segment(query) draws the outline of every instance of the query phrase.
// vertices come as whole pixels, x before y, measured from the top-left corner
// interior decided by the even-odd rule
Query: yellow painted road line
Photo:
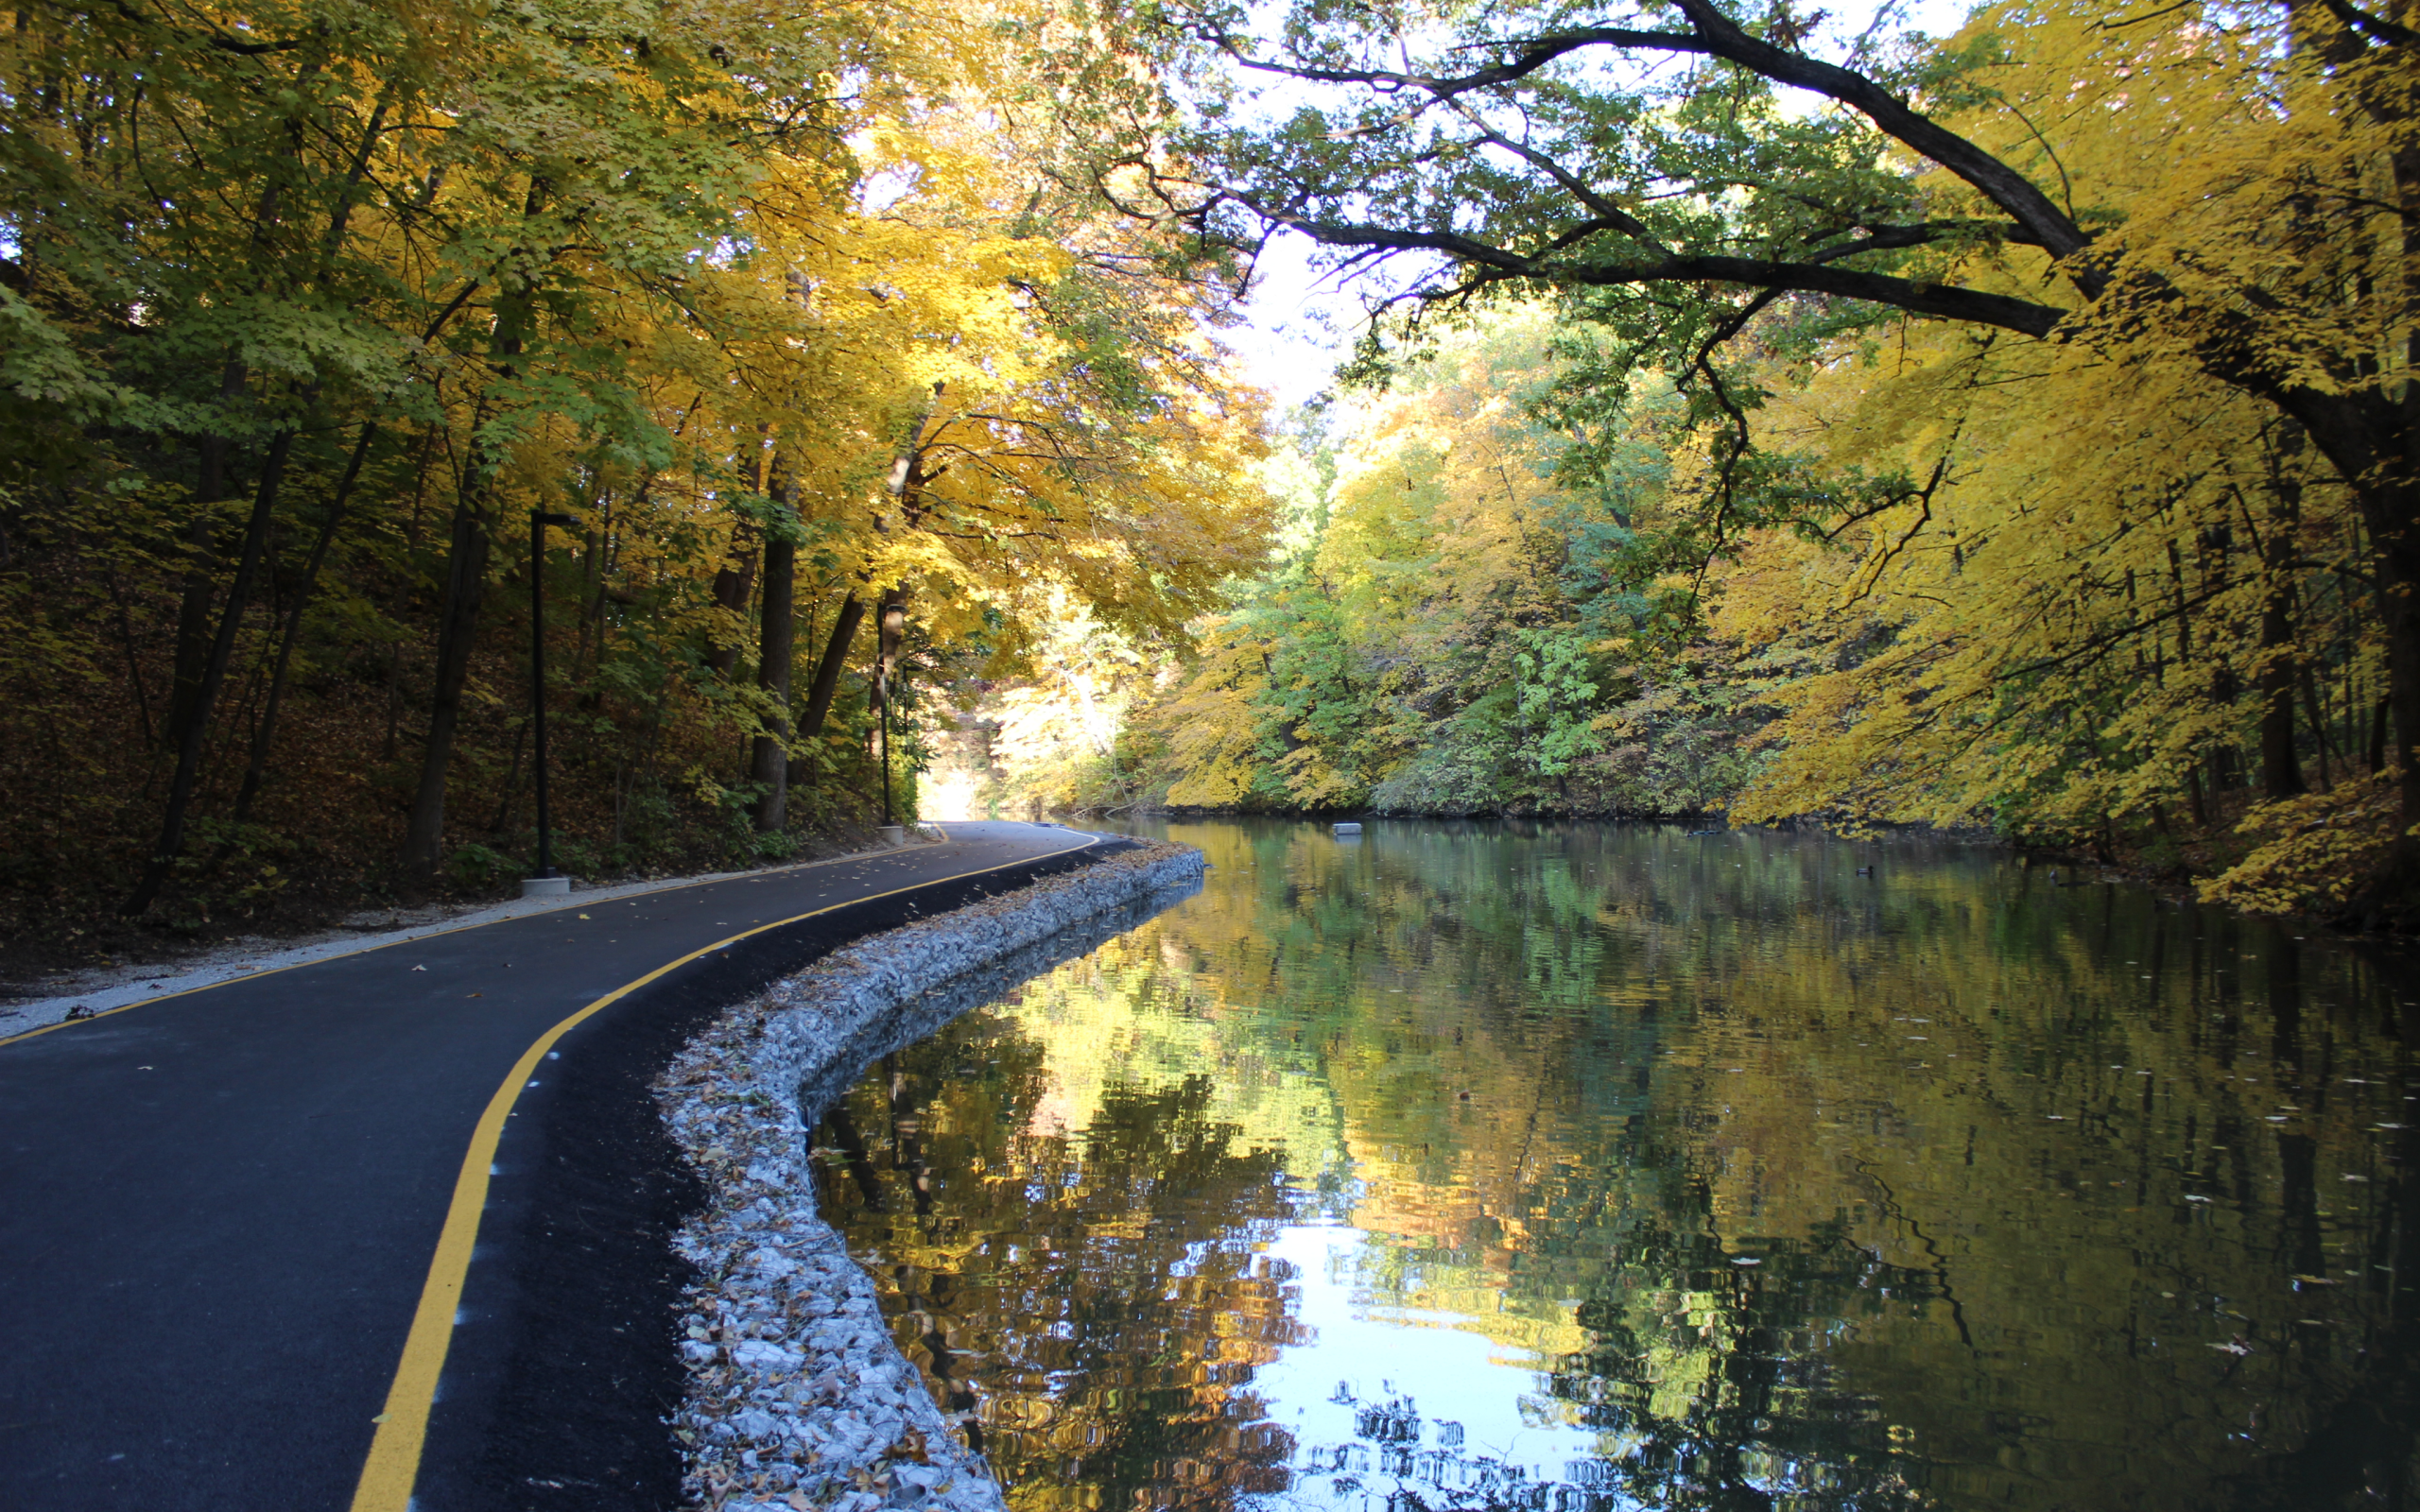
[[[1,1047],[130,1010],[320,964],[454,934],[592,905],[601,902],[594,897],[570,901],[558,909],[538,909],[499,919],[433,930],[405,939],[385,941],[176,991],[102,1010],[80,1019],[69,1019],[0,1039]],[[883,858],[897,851],[870,851],[674,885],[619,895],[604,902],[618,902],[699,887],[785,875],[814,868]]]
[[[684,954],[598,998],[551,1027],[527,1049],[486,1106],[464,1159],[427,1276],[351,1508],[351,1512],[408,1512],[435,1393],[448,1350],[498,1143],[514,1101],[551,1047],[569,1030],[621,998],[692,961],[756,935],[856,904],[1071,853],[1101,843],[1106,836],[1086,836],[1081,844],[835,903],[743,932]]]

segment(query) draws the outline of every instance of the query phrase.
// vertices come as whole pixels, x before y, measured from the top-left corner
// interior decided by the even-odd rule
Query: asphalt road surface
[[[350,1506],[476,1122],[518,1057],[567,1015],[669,962],[748,930],[841,902],[848,906],[730,943],[630,993],[566,1034],[517,1100],[500,1144],[412,1498],[417,1512],[666,1507],[678,1503],[678,1452],[664,1423],[682,1391],[673,1317],[687,1273],[666,1244],[697,1194],[657,1122],[647,1084],[686,1038],[724,1005],[853,938],[1095,860],[1096,837],[1037,825],[949,824],[944,844],[569,906],[264,974],[0,1043],[0,1506],[19,1512],[315,1512]]]

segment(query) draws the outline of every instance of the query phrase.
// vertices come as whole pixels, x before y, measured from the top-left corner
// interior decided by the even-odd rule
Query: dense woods
[[[1685,814],[1982,826],[2184,877],[2236,903],[2387,918],[2412,896],[2420,618],[2414,618],[2413,230],[2420,204],[2410,30],[2358,7],[1996,5],[1945,40],[1827,28],[1821,15],[1684,1],[1586,28],[1541,7],[1451,14],[1305,4],[1281,34],[1255,36],[1243,10],[1189,11],[1180,56],[1280,84],[1282,106],[1231,89],[1201,115],[1192,167],[1161,173],[1162,218],[1243,236],[1283,230],[1392,283],[1352,370],[1369,388],[1305,426],[1271,482],[1294,503],[1287,552],[1207,634],[1203,661],[1129,695],[1138,714],[1115,783],[1093,773],[1098,801],[1454,813]]]
[[[785,856],[810,835],[912,809],[922,716],[937,682],[1015,662],[1040,627],[1077,610],[1141,638],[1167,637],[1259,550],[1253,409],[1219,372],[1228,275],[1198,241],[1115,213],[1075,156],[1086,112],[1136,94],[1128,77],[1085,86],[1078,26],[1046,7],[791,11],[737,5],[392,6],[311,0],[292,6],[21,6],[6,40],[0,368],[0,839],[13,935],[87,929],[111,910],[190,931],[217,919],[510,880],[529,864],[531,594],[543,586],[562,858],[583,875]]]
[[[2242,905],[2397,918],[2420,875],[2420,625],[2412,289],[2420,179],[2410,17],[2350,4],[1987,7],[1946,38],[1793,9],[1687,0],[1604,15],[1303,1],[1285,19],[1219,4],[824,9],[810,16],[720,3],[399,7],[314,0],[273,7],[23,5],[1,48],[0,882],[10,937],[68,940],[115,916],[171,929],[508,882],[529,864],[533,592],[541,590],[563,861],[586,875],[769,859],[916,804],[938,762],[977,806],[1667,815],[1981,826],[2179,876]],[[1272,236],[1306,238],[1376,302],[1338,393],[1276,421],[1232,371],[1239,283]]]

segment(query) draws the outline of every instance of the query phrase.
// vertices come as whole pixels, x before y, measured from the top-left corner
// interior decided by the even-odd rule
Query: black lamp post
[[[580,522],[567,515],[533,509],[530,514],[531,554],[532,708],[537,840],[536,878],[552,879],[559,875],[552,864],[545,713],[544,632],[543,607],[543,562],[544,527],[550,524],[576,530]]]

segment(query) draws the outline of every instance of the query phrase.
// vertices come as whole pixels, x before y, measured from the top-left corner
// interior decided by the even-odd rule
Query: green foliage
[[[1478,318],[1406,364],[1386,394],[1298,421],[1287,473],[1296,481],[1298,531],[1286,562],[1244,589],[1211,638],[1224,644],[1137,717],[1161,746],[1167,802],[1239,810],[1357,809],[1431,814],[1693,814],[1719,811],[1754,765],[1737,743],[1756,720],[1752,702],[1705,674],[1725,658],[1705,644],[1687,590],[1660,581],[1650,540],[1674,513],[1675,454],[1687,445],[1686,409],[1668,384],[1643,380],[1584,404],[1585,371],[1564,329],[1533,307]]]
[[[2323,908],[2370,922],[2420,919],[2420,414],[2409,401],[2411,221],[2420,215],[2420,57],[2410,30],[2345,8],[2179,5],[2118,21],[2096,5],[1984,7],[1946,41],[1791,9],[1687,0],[1574,16],[1552,5],[1295,0],[1279,14],[1219,0],[1181,0],[1146,31],[1172,55],[1284,81],[1283,94],[1212,91],[1158,184],[1174,215],[1212,236],[1306,235],[1328,268],[1389,267],[1387,307],[1364,334],[1346,378],[1443,410],[1419,436],[1375,404],[1352,443],[1400,470],[1399,486],[1337,479],[1317,553],[1367,644],[1416,644],[1417,679],[1347,714],[1384,729],[1383,706],[1418,711],[1418,733],[1371,791],[1416,806],[1679,811],[1712,799],[1745,818],[1975,825],[2116,860],[2139,844],[2238,905]],[[1288,746],[1254,776],[1188,769],[1169,790],[1236,801],[1279,781],[1297,804],[1370,785],[1334,733],[1275,677],[1257,697]],[[1547,360],[1490,359],[1495,381],[1441,404],[1434,371],[1482,357],[1535,303],[1554,311]],[[1512,427],[1470,424],[1492,394],[1533,427],[1516,450],[1557,485],[1550,503],[1490,481],[1478,462]],[[1580,627],[1587,668],[1524,639],[1547,627]],[[1416,576],[1431,592],[1410,606],[1376,565]],[[1371,515],[1455,553],[1405,550]],[[1281,660],[1298,632],[1253,625]],[[1700,735],[1755,731],[1755,755]],[[1236,740],[1193,743],[1232,761]]]
[[[455,848],[445,858],[449,875],[457,885],[475,892],[490,891],[511,880],[527,874],[527,866],[514,857],[483,844],[472,843]]]
[[[164,885],[181,918],[310,916],[385,890],[501,886],[533,838],[528,644],[541,583],[559,854],[577,870],[667,869],[785,857],[875,815],[883,783],[872,687],[890,687],[893,800],[912,816],[931,688],[986,656],[1015,664],[1059,618],[1087,616],[1146,643],[1171,640],[1264,539],[1253,400],[1230,388],[1209,330],[1224,319],[1230,270],[1217,252],[1121,217],[1067,160],[1088,115],[1146,107],[1132,72],[1069,84],[1038,40],[1064,18],[1057,2],[914,10],[850,4],[777,14],[718,1],[538,0],[516,7],[277,0],[266,9],[26,6],[0,42],[0,932],[21,941],[121,905],[140,917]],[[828,639],[839,607],[882,599],[910,622],[904,640]],[[820,727],[803,729],[806,687],[830,671]],[[768,589],[785,557],[794,568],[787,609]],[[564,516],[533,553],[529,513]]]

